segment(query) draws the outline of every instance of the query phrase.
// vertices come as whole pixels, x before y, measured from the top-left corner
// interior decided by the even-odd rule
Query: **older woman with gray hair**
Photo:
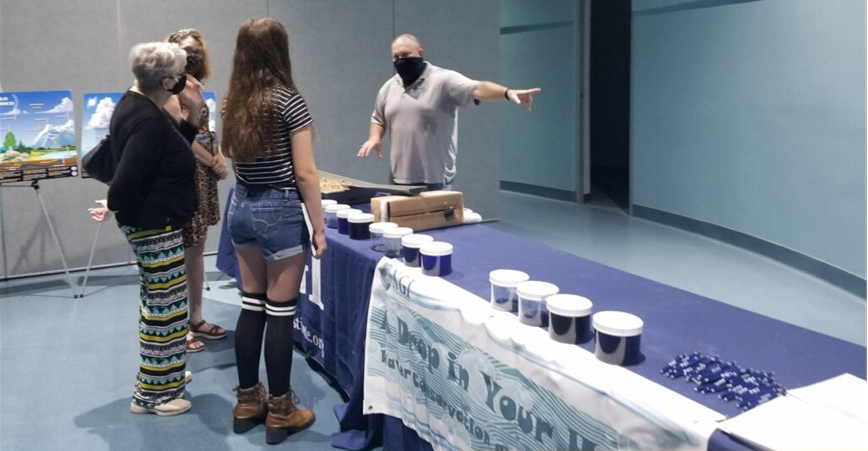
[[[131,406],[132,413],[152,413],[162,416],[180,415],[191,408],[191,402],[184,398],[188,305],[182,228],[192,217],[197,203],[194,174],[196,165],[190,146],[200,125],[201,87],[195,80],[187,80],[185,74],[186,54],[177,44],[155,42],[136,45],[129,54],[135,83],[118,102],[110,123],[111,147],[118,165],[108,192],[108,208],[114,212],[120,229],[130,244],[137,260],[141,282],[139,336],[141,360]],[[164,111],[163,107],[170,95],[181,94],[187,107],[179,123]]]

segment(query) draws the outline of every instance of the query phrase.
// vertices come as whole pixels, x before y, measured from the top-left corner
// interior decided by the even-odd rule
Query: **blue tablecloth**
[[[775,372],[778,382],[785,387],[796,387],[816,382],[846,372],[865,378],[866,348],[668,286],[504,233],[481,224],[423,232],[455,245],[453,260],[454,272],[445,279],[483,298],[489,297],[489,271],[500,268],[518,269],[529,273],[532,279],[549,281],[559,285],[561,292],[581,294],[594,301],[594,311],[621,310],[639,315],[646,323],[641,343],[645,361],[628,369],[727,416],[740,413],[735,405],[694,391],[692,384],[664,377],[659,370],[678,354],[697,350],[748,366]],[[329,251],[321,262],[323,308],[301,299],[298,316],[304,327],[295,336],[303,348],[333,376],[351,400],[335,408],[342,430],[333,437],[333,446],[349,449],[361,449],[382,443],[386,450],[427,450],[431,447],[397,419],[362,415],[365,321],[374,267],[383,255],[370,249],[370,242],[355,241],[328,228]],[[708,445],[710,449],[744,449],[748,447],[717,431]],[[593,342],[582,346],[593,352]],[[220,242],[229,239],[225,233]]]

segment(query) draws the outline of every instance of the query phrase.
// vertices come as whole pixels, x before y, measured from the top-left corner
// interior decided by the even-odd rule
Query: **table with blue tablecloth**
[[[775,372],[777,382],[786,387],[797,387],[817,382],[847,372],[865,379],[866,348],[671,287],[501,232],[482,224],[423,232],[454,245],[453,272],[444,279],[484,299],[489,297],[489,271],[505,267],[525,271],[534,279],[556,283],[562,292],[580,294],[593,300],[595,310],[619,310],[634,313],[643,319],[645,324],[642,340],[643,363],[628,367],[631,371],[729,417],[740,413],[735,404],[695,392],[694,385],[665,377],[659,370],[676,355],[698,350],[753,367]],[[298,306],[296,336],[298,344],[331,375],[349,398],[348,402],[334,408],[342,429],[333,436],[333,446],[348,449],[363,449],[381,444],[388,450],[427,450],[431,447],[398,419],[379,415],[362,415],[364,360],[367,310],[374,270],[382,254],[372,250],[370,241],[355,241],[328,228],[327,235],[329,250],[319,263],[319,298],[313,302],[303,295]],[[741,449],[750,448],[720,432],[715,432],[709,443],[709,449]],[[217,267],[232,268],[232,253],[220,251]],[[312,271],[307,271],[304,292],[310,293],[315,282]],[[228,233],[221,235],[221,249],[228,244]],[[581,346],[593,352],[593,341]]]

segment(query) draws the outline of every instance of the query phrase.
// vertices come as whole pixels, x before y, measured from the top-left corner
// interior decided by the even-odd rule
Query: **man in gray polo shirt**
[[[529,112],[533,100],[532,96],[541,89],[518,90],[510,89],[492,82],[472,80],[457,72],[438,67],[423,60],[424,52],[417,38],[409,34],[401,34],[391,44],[393,62],[397,73],[380,88],[372,115],[368,140],[359,148],[358,157],[365,157],[373,150],[382,158],[382,139],[386,131],[390,133],[392,182],[398,184],[427,185],[430,190],[449,188],[456,173],[458,107],[479,100],[507,100],[517,104],[523,104]]]

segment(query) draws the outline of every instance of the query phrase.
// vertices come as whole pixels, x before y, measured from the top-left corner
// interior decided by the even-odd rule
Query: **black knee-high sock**
[[[266,302],[267,322],[267,329],[265,335],[265,360],[270,394],[276,397],[284,395],[289,389],[293,349],[293,324],[297,299],[286,302],[276,302],[268,298]]]
[[[266,293],[254,294],[242,292],[242,309],[236,326],[235,345],[235,352],[240,388],[251,388],[259,382],[259,366],[263,340],[263,333],[266,322]]]

